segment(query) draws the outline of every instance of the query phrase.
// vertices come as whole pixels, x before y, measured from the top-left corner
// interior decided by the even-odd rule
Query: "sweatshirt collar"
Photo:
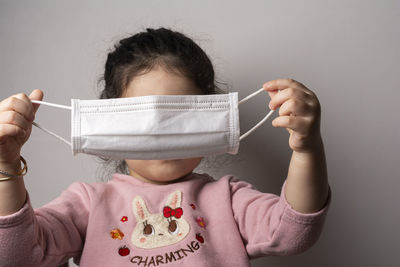
[[[112,176],[112,181],[122,181],[127,182],[131,184],[143,186],[152,186],[157,187],[162,186],[177,185],[175,184],[191,181],[194,179],[198,179],[203,176],[202,175],[192,172],[178,179],[167,184],[156,184],[145,182],[141,180],[136,177],[130,175],[119,173],[114,173]]]

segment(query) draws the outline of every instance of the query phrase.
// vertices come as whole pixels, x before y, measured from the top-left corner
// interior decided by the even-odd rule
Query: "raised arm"
[[[5,99],[0,102],[0,169],[3,173],[0,173],[0,216],[8,215],[17,211],[22,207],[26,200],[26,189],[22,177],[14,177],[6,178],[12,175],[16,175],[21,171],[20,156],[20,152],[23,145],[29,138],[31,131],[34,118],[39,105],[31,103],[30,99],[42,100],[43,96],[43,92],[39,90],[34,90],[29,97],[22,93],[11,96]]]
[[[27,141],[30,135],[35,114],[38,108],[38,104],[32,104],[31,99],[41,100],[43,96],[42,90],[34,90],[29,97],[24,94],[16,94],[0,102],[0,230],[0,266],[53,266],[66,261],[71,257],[78,258],[81,253],[84,242],[87,222],[89,197],[83,185],[79,183],[74,183],[58,198],[41,208],[34,210],[31,205],[29,194],[26,190],[23,178],[24,169],[20,162],[20,153],[22,145]]]
[[[274,127],[280,127],[287,128],[290,134],[289,141],[289,145],[293,151],[290,163],[286,182],[285,193],[288,203],[296,210],[303,213],[311,213],[317,211],[323,207],[327,200],[329,191],[326,162],[325,157],[323,143],[320,132],[320,121],[321,107],[316,95],[302,84],[292,79],[280,79],[267,82],[263,88],[269,92],[271,99],[269,106],[272,110],[280,107],[278,117],[274,119],[272,123]]]

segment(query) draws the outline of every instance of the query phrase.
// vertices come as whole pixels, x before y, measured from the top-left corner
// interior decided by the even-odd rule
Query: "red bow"
[[[178,219],[183,215],[183,211],[182,208],[179,208],[173,209],[167,206],[165,206],[163,210],[164,217],[168,218],[172,216],[176,217]]]

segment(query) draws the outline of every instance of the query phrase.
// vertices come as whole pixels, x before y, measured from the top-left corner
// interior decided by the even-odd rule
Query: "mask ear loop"
[[[253,132],[258,128],[264,123],[265,123],[270,116],[271,116],[274,111],[275,110],[270,110],[268,114],[252,128],[245,133],[240,136],[239,141],[240,141],[245,138]],[[259,94],[264,91],[265,91],[264,88],[262,88],[244,98],[238,102],[238,106],[239,105],[247,101],[253,97]]]
[[[41,126],[35,122],[31,123],[38,128],[51,135],[55,137],[65,143],[71,147],[71,142],[68,141],[62,137]],[[61,105],[47,102],[36,100],[31,100],[32,103],[41,104],[54,107],[70,110],[72,110],[72,107],[70,106]]]

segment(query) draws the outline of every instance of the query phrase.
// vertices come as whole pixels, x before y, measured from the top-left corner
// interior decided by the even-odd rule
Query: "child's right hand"
[[[29,138],[32,128],[32,123],[34,120],[36,112],[39,107],[39,104],[34,104],[29,100],[42,100],[43,96],[43,92],[37,88],[36,90],[32,91],[29,97],[23,93],[13,95],[5,99],[0,102],[0,163],[9,163],[19,161],[20,153],[22,146]]]

